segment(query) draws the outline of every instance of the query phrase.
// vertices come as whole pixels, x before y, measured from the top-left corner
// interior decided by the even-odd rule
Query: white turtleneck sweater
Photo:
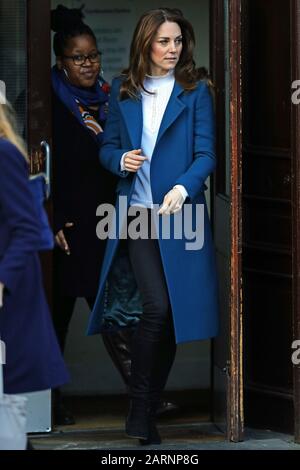
[[[144,83],[144,88],[148,91],[154,94],[150,94],[142,91],[142,101],[143,125],[141,145],[142,155],[148,157],[137,172],[134,189],[130,202],[130,206],[140,206],[149,208],[153,208],[153,203],[150,180],[150,169],[152,156],[162,119],[173,89],[175,81],[174,72],[173,70],[162,76],[146,76]],[[180,185],[176,185],[185,199],[187,197],[187,193],[184,187]],[[127,154],[123,154],[121,161],[121,170],[124,171],[124,158]]]

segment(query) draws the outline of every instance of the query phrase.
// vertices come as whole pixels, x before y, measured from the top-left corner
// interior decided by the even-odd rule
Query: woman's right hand
[[[136,149],[138,150],[133,150],[126,153],[123,160],[124,168],[126,170],[129,172],[137,172],[147,158],[147,157],[141,155],[141,149]]]
[[[68,255],[70,255],[70,249],[65,237],[64,232],[65,231],[61,230],[56,234],[55,239],[55,240],[58,246]],[[74,223],[66,223],[65,226],[67,228],[73,227],[74,225]]]

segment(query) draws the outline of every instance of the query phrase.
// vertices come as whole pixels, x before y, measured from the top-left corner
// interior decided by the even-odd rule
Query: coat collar
[[[142,104],[141,95],[138,100],[129,98],[119,102],[120,109],[124,119],[130,138],[133,150],[134,149],[140,148],[141,144],[142,131],[143,125]],[[175,81],[173,89],[164,114],[160,127],[156,143],[157,144],[166,131],[180,115],[187,106],[181,101],[179,97],[183,92],[184,90],[180,84]]]

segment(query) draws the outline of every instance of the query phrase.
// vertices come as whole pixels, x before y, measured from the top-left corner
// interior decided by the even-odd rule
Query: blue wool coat
[[[176,184],[182,184],[186,189],[189,196],[186,200],[180,215],[183,221],[185,215],[195,230],[196,224],[196,209],[202,207],[205,222],[199,226],[199,234],[205,239],[201,249],[187,250],[187,242],[191,241],[188,234],[184,230],[183,222],[178,222],[182,225],[184,236],[178,239],[175,236],[173,223],[176,215],[159,216],[159,219],[169,218],[171,224],[170,239],[164,239],[160,231],[159,246],[171,304],[177,343],[209,338],[215,336],[218,330],[218,293],[214,250],[204,192],[206,179],[215,169],[215,128],[212,96],[205,81],[200,81],[194,91],[186,92],[176,81],[163,117],[151,161],[151,186],[154,204],[161,204],[166,193]],[[113,82],[110,104],[110,108],[100,159],[103,165],[113,173],[121,177],[117,187],[117,200],[116,205],[117,223],[124,224],[124,214],[120,216],[120,196],[127,196],[129,201],[133,190],[136,175],[130,172],[122,173],[120,169],[121,156],[129,150],[141,148],[141,143],[143,120],[141,99],[127,99],[119,101],[120,78]],[[108,240],[100,280],[99,290],[88,328],[88,334],[99,333],[104,323],[107,307],[107,280],[115,260],[119,245],[119,237]],[[189,210],[193,214],[189,218]]]
[[[26,393],[56,387],[68,381],[69,377],[63,361],[54,331],[42,284],[42,277],[37,249],[40,245],[40,232],[31,192],[29,186],[27,165],[25,159],[15,147],[8,141],[0,138],[0,281],[5,285],[4,298],[4,304],[0,311],[0,337],[6,347],[6,363],[3,368],[4,376],[4,392],[9,393]]]

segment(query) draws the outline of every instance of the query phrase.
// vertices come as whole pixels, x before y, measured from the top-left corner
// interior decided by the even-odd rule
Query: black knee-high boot
[[[129,393],[129,387],[131,371],[131,341],[136,328],[135,326],[130,328],[125,328],[112,333],[102,333],[102,336],[105,347],[109,355],[122,378]],[[177,405],[167,400],[161,400],[155,414],[160,415],[178,409]]]
[[[152,400],[159,404],[161,397],[161,395],[166,385],[175,357],[177,348],[175,338],[171,335],[165,335],[161,340],[159,345],[158,356],[158,360],[154,368],[152,377],[151,382],[151,392]]]
[[[148,339],[139,337],[138,329],[132,340],[132,360],[131,367],[130,390],[130,407],[126,422],[126,432],[128,436],[141,439],[148,439],[150,435],[150,428],[151,394],[151,381],[152,375],[157,358],[159,346],[158,342],[149,341]]]
[[[156,364],[154,366],[151,379],[150,402],[149,434],[148,440],[140,440],[140,444],[142,445],[161,444],[161,439],[156,426],[156,419],[157,409],[161,400],[161,396],[167,382],[169,374],[175,358],[176,352],[176,344],[174,336],[172,332],[168,332],[161,340],[159,346]]]
[[[135,330],[134,328],[124,328],[124,329],[111,333],[102,333],[102,336],[105,347],[114,364],[121,376],[128,390],[129,390],[129,386],[131,371],[131,340]]]
[[[158,342],[149,341],[145,338],[138,338],[138,331],[133,338],[132,345],[132,362],[130,386],[130,408],[126,423],[126,432],[131,437],[139,438],[142,444],[160,444],[161,440],[156,427],[156,411],[160,401],[162,392],[166,384],[170,370],[174,361],[176,350],[176,345],[174,337],[168,329]]]

